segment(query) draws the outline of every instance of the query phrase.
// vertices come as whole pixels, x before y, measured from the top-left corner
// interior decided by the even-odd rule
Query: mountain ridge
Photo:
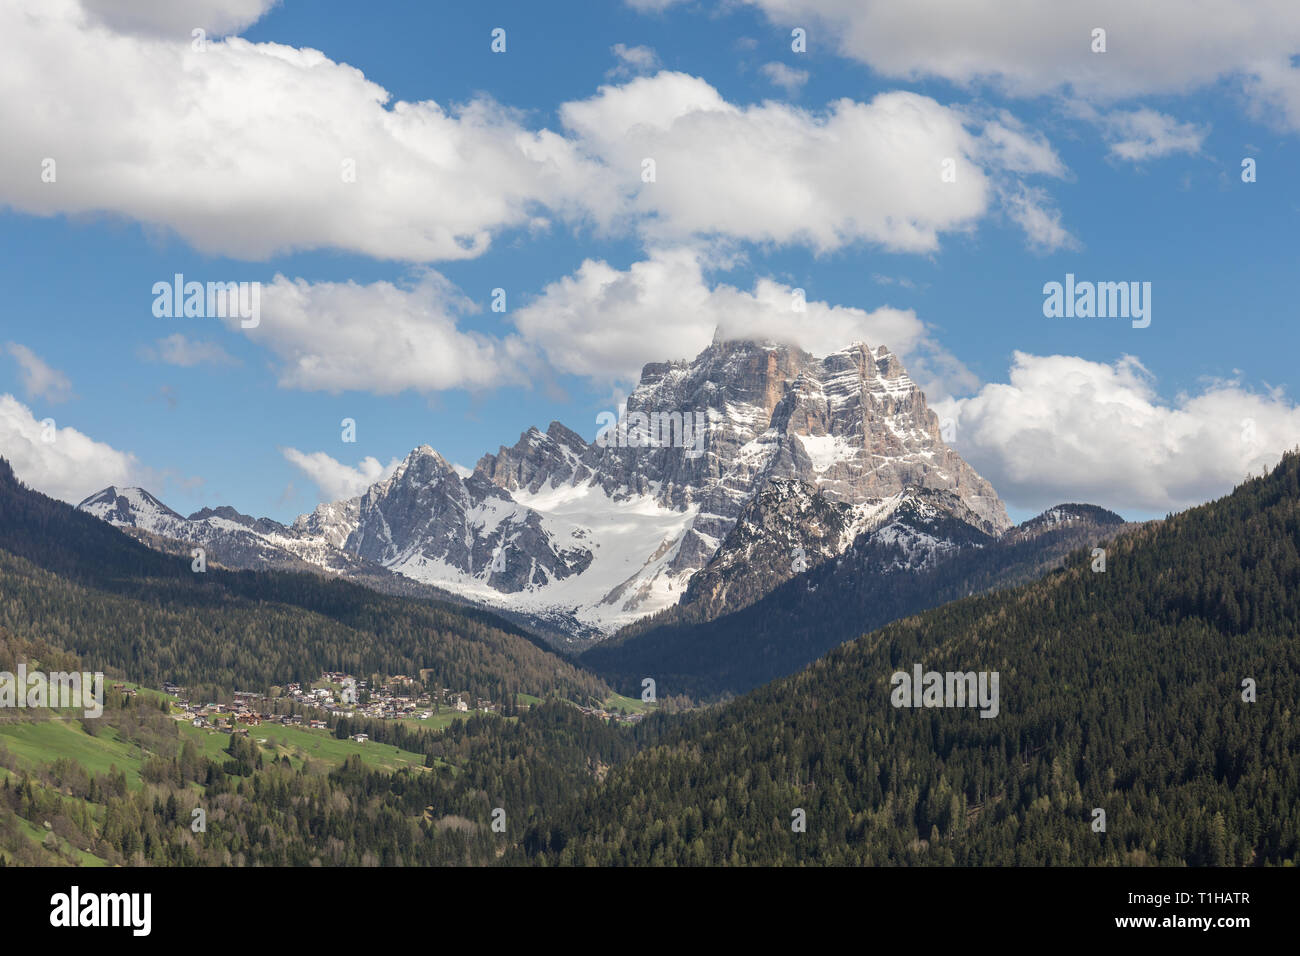
[[[647,363],[620,419],[590,442],[560,422],[525,430],[514,445],[484,454],[466,476],[428,444],[417,445],[392,473],[353,498],[324,503],[288,524],[244,515],[228,505],[201,508],[185,519],[144,490],[109,488],[88,497],[78,507],[113,523],[208,548],[228,567],[315,567],[341,576],[395,574],[531,620],[539,630],[579,648],[679,602],[699,573],[730,563],[733,575],[744,573],[740,559],[726,555],[729,537],[759,495],[785,481],[800,480],[830,502],[866,517],[909,495],[934,494],[944,509],[986,533],[1000,533],[1012,525],[993,488],[941,440],[938,419],[894,352],[859,342],[820,358],[790,345],[718,337],[693,360]],[[768,590],[783,577],[771,574],[755,585]],[[841,553],[853,538],[842,534],[832,550]]]
[[[807,553],[808,567],[801,571],[778,565],[770,588],[754,590],[744,578],[731,586],[740,592],[719,594],[707,569],[698,580],[703,599],[684,602],[620,630],[609,639],[583,651],[578,660],[627,692],[645,676],[653,676],[660,686],[701,698],[744,692],[760,684],[795,672],[848,639],[950,601],[1029,582],[1056,568],[1073,552],[1100,544],[1135,525],[1096,505],[1077,508],[1069,519],[1044,522],[1044,516],[1071,506],[1056,506],[995,537],[928,506],[923,495],[893,506],[883,521],[857,535],[850,547],[835,555]]]

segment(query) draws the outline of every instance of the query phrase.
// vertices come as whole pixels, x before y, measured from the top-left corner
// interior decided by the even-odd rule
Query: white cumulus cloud
[[[1013,130],[1011,151],[1001,129],[922,95],[883,93],[867,104],[841,98],[814,112],[775,102],[738,107],[700,78],[667,71],[600,88],[594,96],[559,106],[563,132],[528,127],[522,114],[481,95],[465,103],[401,102],[358,70],[316,50],[228,37],[195,51],[186,35],[128,32],[94,23],[76,0],[11,0],[0,6],[0,33],[6,40],[0,103],[0,202],[34,215],[115,214],[179,236],[203,253],[253,259],[321,247],[418,264],[476,257],[505,230],[542,230],[558,223],[607,235],[623,232],[659,239],[719,235],[750,241],[807,244],[822,252],[861,240],[901,251],[931,252],[943,233],[972,229],[999,194],[989,183],[1030,174],[1060,175],[1059,164],[1040,140]],[[652,69],[657,59],[647,47],[614,47],[627,73]],[[256,15],[263,5],[212,1],[237,20]],[[951,158],[957,178],[938,187],[940,165]],[[644,159],[657,163],[656,183],[642,182]],[[774,78],[789,85],[800,78],[789,71]],[[144,5],[149,18],[163,7]]]
[[[17,477],[30,487],[71,504],[77,504],[91,494],[109,485],[126,486],[156,484],[160,477],[142,466],[136,456],[92,439],[76,429],[37,419],[30,409],[12,395],[0,395],[0,455],[9,461]]]
[[[240,31],[260,19],[279,0],[80,0],[82,7],[93,22],[101,23],[121,32],[135,32],[163,36],[183,37],[188,41],[193,29],[202,29],[209,35],[220,35]]]
[[[690,246],[654,247],[647,257],[622,269],[593,258],[508,311],[516,331],[501,336],[471,329],[477,307],[442,275],[428,270],[407,287],[390,283],[312,282],[280,276],[262,287],[262,318],[257,328],[242,329],[238,317],[226,325],[273,353],[281,387],[336,392],[351,390],[382,394],[531,385],[545,368],[580,377],[600,387],[626,387],[636,382],[645,363],[694,356],[707,347],[715,335],[784,341],[819,355],[836,351],[858,340],[897,351],[930,398],[971,391],[979,381],[934,339],[924,322],[912,310],[884,306],[871,310],[827,303],[809,291],[763,276],[748,290],[708,280],[707,272],[731,262],[724,254]]]
[[[459,328],[459,323],[478,308],[439,273],[428,269],[406,288],[383,280],[365,285],[350,281],[313,283],[280,275],[261,287],[261,321],[255,328],[243,329],[239,318],[225,320],[229,328],[241,332],[276,356],[280,386],[311,391],[361,390],[377,394],[397,394],[408,389],[424,392],[455,388],[490,388],[524,381],[524,372],[515,366],[517,343]]]
[[[798,294],[795,288],[769,278],[759,278],[751,291],[706,281],[706,257],[696,250],[681,247],[654,250],[650,257],[620,270],[601,260],[586,260],[573,274],[548,285],[540,295],[513,314],[521,339],[541,350],[554,368],[612,387],[636,382],[645,362],[674,358],[692,358],[710,344],[716,330],[723,338],[770,339],[795,344],[814,354],[825,355],[858,341],[887,346],[902,356],[914,378],[937,395],[973,388],[977,382],[961,363],[938,346],[914,311],[885,307],[870,310],[829,304],[807,289]]]
[[[592,153],[622,176],[627,201],[651,241],[717,236],[760,242],[808,244],[821,253],[861,240],[899,251],[924,252],[937,249],[941,233],[971,230],[997,197],[994,185],[1012,174],[1062,175],[1063,165],[1041,137],[942,105],[928,97],[905,92],[880,93],[867,104],[840,98],[818,113],[777,102],[737,107],[701,78],[667,71],[604,88],[593,98],[567,103],[560,109],[564,126]]]
[[[1286,75],[1290,56],[1300,52],[1300,7],[1291,0],[1142,0],[1094,0],[1082,5],[1054,0],[961,0],[742,0],[762,10],[774,26],[807,28],[810,50],[821,44],[866,64],[884,76],[900,79],[939,77],[961,84],[988,82],[1011,94],[1027,96],[1067,91],[1096,100],[1111,100],[1143,95],[1185,93],[1224,78],[1253,77],[1253,93],[1297,96],[1295,77]],[[1093,30],[1106,30],[1106,52],[1093,53]],[[661,0],[652,5],[662,9],[670,4]]]
[[[1036,510],[1069,500],[1096,503],[1124,513],[1160,514],[1194,505],[1227,492],[1249,472],[1258,474],[1275,465],[1282,452],[1300,443],[1300,409],[1277,390],[1256,393],[1236,381],[1211,381],[1195,394],[1181,394],[1168,402],[1158,395],[1153,377],[1134,356],[1124,356],[1110,365],[1064,355],[1038,356],[1016,351],[1007,383],[986,384],[972,397],[938,403],[937,414],[954,419],[957,427],[955,447],[1013,506]]]
[[[485,97],[454,106],[398,100],[355,68],[332,60],[319,51],[232,37],[195,52],[187,35],[166,38],[113,32],[90,23],[76,0],[9,0],[0,6],[0,36],[5,37],[0,106],[0,202],[36,215],[110,213],[175,232],[201,252],[255,260],[298,249],[332,248],[395,260],[424,261],[467,258],[483,253],[498,230],[541,225],[547,216],[598,217],[614,204],[601,185],[609,176],[561,135],[525,129],[515,114]]]
[[[1077,102],[1069,105],[1069,110],[1077,116],[1097,125],[1113,156],[1133,162],[1159,158],[1176,153],[1197,154],[1209,131],[1207,127],[1187,122],[1180,122],[1174,117],[1149,108],[1100,111],[1085,103]]]
[[[292,447],[282,448],[282,453],[286,459],[305,474],[319,489],[324,501],[336,501],[355,497],[364,493],[372,484],[391,476],[402,460],[395,457],[385,466],[372,456],[365,457],[354,467],[340,462],[324,452],[304,453]]]

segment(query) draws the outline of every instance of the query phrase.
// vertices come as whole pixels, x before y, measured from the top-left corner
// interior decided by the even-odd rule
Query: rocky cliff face
[[[649,420],[675,414],[703,416],[707,423],[699,447],[602,447],[584,459],[610,494],[623,487],[643,493],[653,488],[662,502],[679,507],[694,502],[710,502],[696,526],[707,525],[710,515],[729,525],[760,484],[771,478],[799,478],[835,500],[851,502],[894,495],[911,486],[950,490],[997,532],[1011,525],[993,488],[941,441],[938,420],[896,357],[884,347],[874,349],[860,343],[821,359],[788,346],[740,341],[716,341],[691,363],[648,365],[627,406],[627,419]]]
[[[374,485],[359,499],[356,526],[343,546],[346,551],[419,580],[433,580],[447,576],[465,576],[499,592],[514,593],[527,589],[542,589],[553,582],[582,572],[591,562],[592,553],[574,540],[559,540],[545,527],[542,514],[519,504],[480,470],[463,479],[433,448],[422,446],[411,453],[391,477]],[[520,444],[531,444],[531,435],[525,435]]]
[[[691,620],[707,620],[748,606],[786,581],[847,553],[870,550],[876,557],[869,576],[881,578],[898,573],[916,573],[934,568],[964,549],[981,548],[997,540],[994,526],[974,513],[951,491],[912,487],[886,498],[873,498],[853,504],[831,499],[823,490],[798,479],[774,479],[748,503],[723,544],[705,566],[691,578],[682,606],[690,609]]]
[[[588,441],[559,423],[525,432],[515,445],[484,456],[465,478],[430,447],[420,445],[397,470],[358,498],[323,505],[288,526],[250,519],[228,508],[206,509],[185,520],[142,491],[139,508],[119,508],[116,488],[91,497],[81,506],[120,526],[140,526],[167,537],[222,543],[223,553],[244,566],[264,566],[282,556],[347,573],[349,566],[379,567],[483,603],[552,619],[568,632],[595,636],[686,599],[728,606],[741,594],[748,601],[794,574],[796,547],[809,564],[839,555],[864,531],[927,509],[952,534],[998,535],[1011,524],[995,491],[941,440],[937,418],[894,354],[859,343],[822,358],[785,345],[718,339],[692,361],[648,364],[621,420]]]

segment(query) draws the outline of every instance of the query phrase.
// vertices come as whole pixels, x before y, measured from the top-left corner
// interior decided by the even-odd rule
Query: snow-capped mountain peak
[[[90,496],[79,504],[79,508],[113,524],[134,526],[153,531],[171,521],[184,521],[181,515],[173,511],[146,490],[138,487],[119,488],[110,486]]]
[[[911,535],[932,514],[995,535],[1011,524],[995,491],[941,440],[936,417],[894,352],[860,342],[819,358],[790,345],[717,337],[695,360],[647,364],[621,418],[589,441],[559,422],[525,431],[514,445],[483,455],[472,471],[454,466],[427,443],[414,448],[392,473],[353,499],[323,504],[287,526],[242,515],[230,508],[203,509],[186,520],[139,489],[105,489],[81,505],[106,520],[183,540],[240,543],[223,549],[228,560],[290,560],[341,571],[381,569],[457,593],[470,600],[551,622],[567,634],[600,634],[677,603],[690,585],[697,593],[711,575],[741,576],[761,537],[765,560],[797,546],[815,561],[844,552],[860,534],[898,515]],[[767,588],[784,572],[752,586]],[[802,534],[800,545],[781,539]]]

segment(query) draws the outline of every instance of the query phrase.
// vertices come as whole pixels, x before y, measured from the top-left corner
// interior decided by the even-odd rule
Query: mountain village
[[[271,688],[271,694],[243,691],[234,692],[230,703],[190,701],[183,686],[165,681],[160,689],[176,700],[176,719],[190,722],[195,727],[241,735],[249,733],[249,729],[266,723],[328,731],[331,718],[359,718],[424,722],[441,713],[462,714],[467,718],[475,714],[503,714],[502,703],[476,696],[470,705],[471,695],[448,688],[425,690],[417,680],[401,673],[376,681],[372,688],[371,682],[343,672],[323,671],[317,681],[305,687],[299,681]],[[613,723],[634,724],[644,719],[645,713],[627,713],[602,706],[576,705],[583,714]],[[350,735],[356,742],[366,742],[370,737],[363,732]],[[517,708],[526,709],[531,705],[520,702]]]

